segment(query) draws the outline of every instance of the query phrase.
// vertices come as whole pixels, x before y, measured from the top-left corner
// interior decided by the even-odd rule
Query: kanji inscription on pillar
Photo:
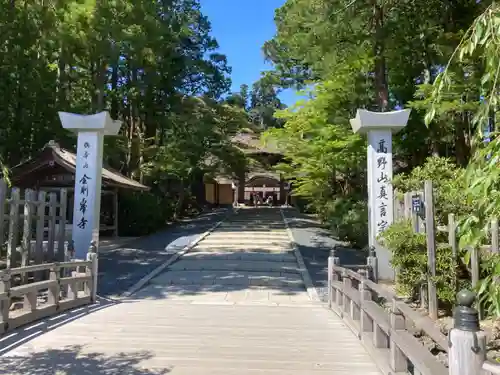
[[[369,135],[369,140],[372,153],[371,161],[372,165],[371,182],[373,198],[373,224],[374,236],[376,237],[391,225],[393,220],[393,191],[391,183],[392,177],[392,137],[390,131],[372,131]]]
[[[100,181],[96,180],[101,178],[101,171],[96,170],[99,166],[96,165],[97,158],[99,151],[99,136],[94,132],[83,132],[78,135],[77,152],[77,166],[75,176],[75,200],[73,216],[73,238],[76,244],[90,244],[95,229],[98,229],[99,220],[95,216],[100,212],[95,210],[96,200],[96,193],[100,194]]]

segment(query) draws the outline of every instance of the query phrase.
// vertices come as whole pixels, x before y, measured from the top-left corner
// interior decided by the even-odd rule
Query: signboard
[[[416,214],[420,213],[422,205],[421,197],[418,195],[413,195],[412,198],[412,212]]]
[[[392,177],[392,135],[390,130],[386,131],[373,131],[369,133],[369,146],[371,150],[370,157],[371,174],[369,173],[371,180],[371,207],[373,220],[371,225],[372,234],[375,238],[389,226],[393,221],[393,192],[391,183]]]
[[[102,135],[95,132],[81,132],[78,134],[77,151],[77,157],[75,177],[75,183],[74,210],[72,234],[76,250],[82,253],[87,251],[93,238],[94,230],[98,236],[100,207],[101,180],[102,168],[98,158],[102,158],[99,151],[99,142],[102,142]]]

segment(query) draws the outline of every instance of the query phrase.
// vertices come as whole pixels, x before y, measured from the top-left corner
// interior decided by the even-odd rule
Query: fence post
[[[448,216],[448,241],[452,251],[452,265],[455,272],[458,266],[458,254],[456,234],[456,230],[455,215],[451,213]],[[458,281],[455,275],[453,282],[454,293],[458,291]]]
[[[434,211],[433,188],[432,181],[428,180],[424,184],[425,207],[426,235],[428,263],[428,298],[429,314],[432,319],[437,320],[438,316],[437,295],[436,285],[434,279],[436,275],[436,254],[435,231]]]
[[[56,213],[58,203],[57,202],[57,197],[55,193],[49,193],[49,215],[48,226],[47,249],[47,262],[53,262],[55,258],[55,251],[54,253],[56,234],[56,222],[57,218]]]
[[[491,236],[492,240],[491,245],[491,252],[494,253],[499,253],[499,228],[498,219],[494,218],[491,222]]]
[[[378,262],[376,254],[375,248],[376,247],[372,246],[369,249],[369,255],[367,258],[367,265],[369,269],[371,279],[376,283],[377,281],[378,283]]]
[[[457,306],[454,311],[454,328],[449,331],[449,375],[469,375],[482,373],[482,365],[486,358],[486,334],[480,329],[478,313],[476,309],[472,307],[475,300],[475,294],[467,290],[462,290],[457,295]]]
[[[412,193],[410,192],[406,192],[404,195],[404,218],[407,219],[411,219],[412,213],[412,208],[411,201]]]
[[[469,253],[470,251],[470,256],[471,278],[471,284],[474,289],[477,285],[479,281],[480,272],[479,267],[480,262],[479,257],[479,253],[477,248],[472,246],[467,246],[466,248]]]
[[[8,189],[6,181],[4,179],[0,179],[0,242],[4,244],[5,238],[5,214],[7,199],[7,193]]]
[[[60,189],[59,206],[59,231],[57,234],[57,241],[58,245],[57,250],[57,261],[64,261],[65,255],[65,244],[66,234],[67,198],[67,189]]]
[[[330,309],[332,307],[333,297],[333,281],[338,281],[338,277],[333,277],[337,274],[334,274],[333,266],[335,265],[339,265],[339,259],[336,255],[336,246],[334,246],[334,248],[330,251],[330,255],[328,259],[328,305]]]
[[[0,334],[4,333],[8,329],[10,305],[11,299],[7,298],[0,301]],[[11,276],[9,270],[4,270],[0,275],[0,293],[9,293],[11,286]]]
[[[39,191],[37,201],[37,214],[36,212],[37,220],[36,227],[35,250],[35,264],[40,264],[44,262],[44,252],[43,245],[45,225],[46,194],[47,193],[43,191]],[[37,278],[41,280],[42,273],[44,272],[38,272]]]
[[[11,188],[11,196],[9,201],[10,205],[9,224],[8,244],[7,249],[7,268],[15,268],[17,261],[17,247],[19,239],[19,227],[18,229],[19,216],[20,190],[17,188]]]
[[[92,278],[89,286],[87,292],[90,293],[91,301],[93,303],[95,303],[97,299],[97,292],[98,270],[98,262],[97,247],[95,241],[92,241],[87,255],[87,261],[91,261],[91,266],[86,268],[86,274],[91,276]]]
[[[23,231],[21,245],[21,267],[29,266],[30,264],[32,254],[31,253],[32,226],[33,222],[33,204],[35,192],[30,189],[26,189],[24,193],[24,208],[23,227]],[[29,276],[28,273],[24,273],[22,279],[24,284],[28,283]]]

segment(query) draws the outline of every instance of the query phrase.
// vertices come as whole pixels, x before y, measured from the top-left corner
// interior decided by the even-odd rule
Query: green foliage
[[[443,72],[438,75],[434,84],[434,89],[432,93],[432,105],[426,115],[425,120],[427,125],[433,121],[436,115],[437,111],[436,107],[444,95],[448,95],[455,82],[453,74],[453,64],[459,63],[463,67],[465,71],[470,71],[471,60],[474,61],[480,60],[484,68],[479,73],[481,92],[484,93],[485,99],[481,101],[473,119],[473,124],[482,128],[486,126],[492,110],[496,110],[499,103],[499,97],[498,88],[500,84],[500,58],[498,53],[500,46],[500,42],[497,36],[500,29],[500,8],[499,4],[493,1],[473,22],[463,36],[461,41],[449,59],[446,67]]]
[[[475,246],[485,242],[488,238],[490,219],[500,217],[500,171],[498,167],[498,163],[500,159],[500,140],[496,137],[486,146],[478,147],[470,165],[468,167],[465,174],[467,188],[464,192],[468,200],[474,205],[474,211],[468,215],[463,217],[460,223],[460,241],[461,246],[471,245]]]
[[[172,202],[176,202],[168,197],[162,197],[151,192],[130,192],[121,194],[118,201],[120,202],[118,215],[120,236],[143,236],[154,232],[165,227],[168,222],[172,219],[174,208]]]
[[[457,166],[447,158],[433,157],[428,157],[424,165],[414,168],[409,174],[401,174],[395,177],[393,181],[393,186],[397,189],[400,194],[407,192],[418,191],[423,191],[424,183],[427,179],[433,181],[435,210],[437,221],[437,225],[445,225],[448,221],[448,214],[453,213],[457,218],[462,216],[467,215],[473,211],[474,207],[468,202],[467,197],[464,193],[467,187],[467,182],[464,176],[465,170]]]
[[[349,242],[356,247],[363,247],[367,244],[368,238],[368,225],[367,221],[368,213],[367,205],[365,201],[358,201],[347,198],[339,197],[324,204],[318,204],[316,207],[312,202],[311,205],[314,206],[314,212],[317,212],[318,216],[329,228],[334,236],[340,240]]]
[[[489,315],[500,317],[500,255],[496,254],[483,254],[480,264],[481,267],[480,272],[481,279],[477,287],[478,299],[479,302],[484,311]]]
[[[321,219],[331,227],[334,234],[355,244],[362,245],[366,244],[366,209],[361,201],[365,190],[364,172],[366,163],[366,143],[362,138],[352,132],[348,120],[350,113],[349,109],[356,105],[351,94],[357,87],[354,78],[362,72],[363,65],[361,61],[357,66],[346,66],[335,78],[316,86],[312,92],[314,99],[299,104],[295,107],[277,113],[278,117],[286,121],[283,128],[268,130],[264,136],[264,141],[273,140],[283,152],[286,161],[278,166],[278,170],[293,181],[293,194],[308,201],[308,207],[314,212],[320,215]]]
[[[426,282],[428,278],[426,236],[422,233],[415,233],[412,228],[411,223],[407,221],[402,221],[394,224],[382,233],[382,242],[392,253],[392,265],[398,270],[397,287],[399,293],[415,298],[419,292],[419,288],[422,283]],[[438,245],[436,249],[436,276],[434,280],[437,287],[438,299],[443,305],[450,306],[455,302],[456,289],[455,282],[458,280],[457,288],[470,286],[469,278],[464,266],[461,262],[455,267],[450,246],[444,245]]]
[[[58,111],[68,111],[85,114],[108,110],[113,118],[122,122],[119,136],[106,139],[105,162],[121,172],[150,186],[159,186],[163,194],[174,196],[177,211],[184,207],[195,175],[202,169],[232,171],[242,158],[231,147],[229,139],[239,127],[245,127],[248,121],[244,111],[221,102],[221,98],[230,88],[229,69],[226,57],[218,52],[218,43],[211,35],[210,21],[202,14],[199,0],[148,1],[144,0],[74,0],[16,1],[0,0],[0,42],[0,118],[3,124],[0,139],[0,170],[5,177],[10,167],[31,157],[51,139],[70,149],[75,146],[75,138],[59,124]],[[164,221],[163,215],[153,210],[151,228]],[[147,203],[160,199],[146,195],[141,198]],[[170,216],[169,205],[160,206],[166,209],[165,215]],[[205,165],[206,159],[211,159],[210,165]],[[131,203],[129,207],[142,207]],[[146,225],[144,220],[136,225]]]

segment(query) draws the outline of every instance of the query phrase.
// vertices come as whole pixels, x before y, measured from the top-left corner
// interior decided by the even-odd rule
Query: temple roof
[[[240,148],[243,153],[248,154],[257,154],[261,153],[281,155],[283,154],[278,150],[277,146],[274,142],[270,142],[264,146],[262,143],[258,134],[247,133],[241,132],[232,137],[232,141],[236,146]]]
[[[56,143],[51,141],[41,150],[39,154],[25,162],[13,167],[11,170],[12,175],[11,180],[14,185],[25,185],[31,180],[35,174],[39,176],[46,176],[50,175],[56,165],[73,174],[76,172],[76,157],[75,153],[61,147]],[[107,166],[102,168],[102,182],[103,186],[142,191],[149,190],[149,187],[125,176],[113,169]]]

